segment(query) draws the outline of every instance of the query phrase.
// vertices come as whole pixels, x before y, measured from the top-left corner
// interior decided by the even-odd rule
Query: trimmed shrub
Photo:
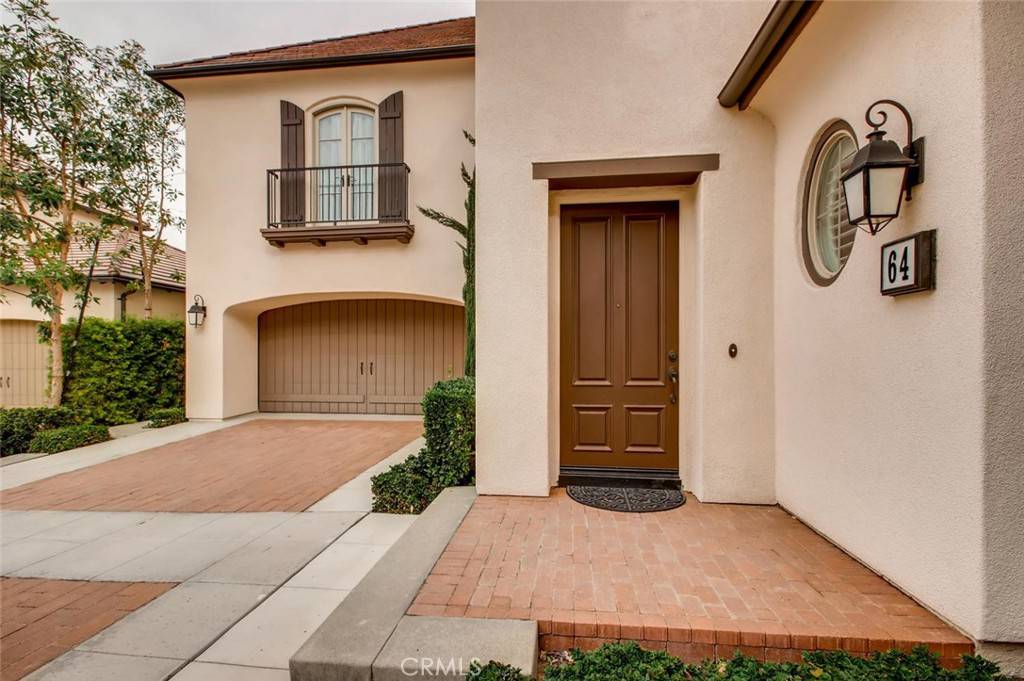
[[[854,657],[843,651],[805,653],[803,663],[764,663],[739,654],[727,661],[707,660],[697,665],[689,665],[663,651],[646,651],[634,643],[604,644],[592,652],[571,651],[571,662],[549,665],[544,672],[545,681],[639,681],[643,680],[676,681],[1006,681],[1006,677],[1000,675],[998,666],[980,657],[964,655],[962,668],[957,670],[942,669],[937,656],[924,647],[917,647],[910,654],[894,650],[874,654],[866,659]]]
[[[107,426],[91,424],[82,424],[41,431],[34,436],[29,446],[29,452],[42,452],[51,454],[110,440],[111,437]]]
[[[448,451],[471,452],[474,448],[475,424],[475,383],[473,378],[457,378],[438,382],[425,393],[422,403],[424,418],[424,436],[427,449],[437,452]]]
[[[74,424],[76,420],[71,410],[63,407],[40,407],[38,408],[16,408],[0,410],[0,455],[4,456],[27,452],[33,437],[42,430],[52,429]]]
[[[85,318],[75,353],[72,373],[64,389],[63,404],[73,410],[82,421],[114,425],[144,420],[154,409],[182,407],[184,394],[184,322],[158,319],[142,320],[131,318],[124,321],[110,321],[97,318]],[[64,328],[65,357],[70,353],[75,324],[70,323]]]
[[[184,422],[187,421],[184,408],[178,407],[167,408],[156,409],[149,413],[149,419],[148,428],[160,428]]]
[[[445,487],[467,484],[472,478],[471,463],[474,445],[475,405],[475,384],[471,377],[439,382],[427,391],[422,402],[426,445],[420,452],[372,479],[373,511],[388,513],[421,513]]]

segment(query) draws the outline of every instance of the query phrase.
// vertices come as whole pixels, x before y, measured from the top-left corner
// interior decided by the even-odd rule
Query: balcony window
[[[371,166],[375,163],[375,126],[373,114],[368,111],[345,106],[322,115],[317,120],[317,170],[315,179],[317,199],[317,222],[340,221],[344,215],[350,220],[371,220],[374,216],[374,170]]]

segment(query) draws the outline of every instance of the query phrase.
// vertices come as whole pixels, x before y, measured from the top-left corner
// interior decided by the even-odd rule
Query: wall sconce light
[[[200,295],[196,294],[194,298],[194,302],[187,312],[189,324],[195,327],[200,327],[204,322],[206,315],[206,308],[204,299]]]
[[[883,99],[869,105],[864,118],[873,129],[867,136],[868,142],[855,153],[848,168],[841,177],[850,222],[874,235],[899,215],[904,193],[908,202],[912,199],[911,188],[924,181],[924,137],[914,139],[912,118],[905,106],[893,100]],[[908,144],[902,150],[894,141],[884,139],[886,132],[880,129],[888,117],[884,110],[877,110],[878,119],[872,118],[872,110],[882,105],[889,105],[899,110],[906,117]]]

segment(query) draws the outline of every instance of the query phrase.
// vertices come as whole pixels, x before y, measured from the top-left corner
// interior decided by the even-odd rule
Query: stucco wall
[[[197,293],[204,296],[209,314],[202,329],[188,329],[188,414],[194,418],[221,418],[257,409],[256,318],[261,311],[289,303],[286,297],[308,295],[318,300],[362,294],[366,296],[417,297],[460,303],[463,272],[455,233],[414,213],[416,204],[436,208],[457,216],[464,215],[465,188],[459,177],[459,162],[472,166],[473,153],[461,130],[473,130],[473,59],[449,60],[182,80],[173,82],[186,99],[189,256],[187,267],[188,301]],[[307,150],[312,142],[312,114],[332,98],[351,97],[375,104],[398,90],[404,91],[405,162],[411,167],[409,203],[416,232],[410,243],[372,242],[364,247],[351,243],[330,243],[324,248],[299,243],[280,249],[270,246],[258,232],[266,223],[266,169],[280,167],[280,100],[287,100],[306,110]]]
[[[531,162],[720,152],[721,170],[704,174],[681,216],[693,232],[694,251],[681,281],[690,281],[692,311],[685,310],[683,357],[692,352],[692,401],[683,405],[681,438],[691,453],[681,474],[685,485],[705,501],[774,502],[772,413],[771,260],[772,130],[763,118],[721,109],[714,98],[766,13],[770,3],[555,3],[481,2],[477,6],[478,245],[477,260],[478,405],[477,410],[478,489],[483,493],[547,494],[557,465],[557,327],[550,323],[557,310],[557,250],[548,217],[549,197],[546,182],[531,180]],[[730,342],[739,344],[739,358],[730,359],[726,351]],[[686,414],[700,414],[692,425]]]
[[[1024,206],[1021,195],[1024,184],[1024,50],[1024,2],[985,2],[982,8],[984,82],[985,224],[984,309],[985,378],[984,547],[984,605],[981,633],[986,640],[1024,642],[1024,345],[1021,341],[1024,325]],[[1017,646],[1017,675],[1024,674],[1024,647]]]
[[[122,284],[94,282],[90,288],[91,295],[98,299],[91,302],[86,309],[87,316],[113,320],[120,319],[120,297],[126,287]],[[41,311],[32,307],[24,293],[27,290],[22,287],[14,287],[4,291],[5,299],[0,305],[0,319],[21,319],[44,321],[49,318]],[[185,316],[185,293],[154,289],[153,294],[153,316],[158,318],[183,320]],[[127,297],[127,312],[129,316],[142,317],[144,312],[144,301],[142,291],[137,291]],[[66,322],[77,318],[78,311],[75,305],[74,292],[65,293],[64,318]]]
[[[984,179],[980,7],[972,3],[857,3],[825,2],[754,101],[753,108],[769,116],[776,129],[774,262],[775,316],[776,489],[779,503],[972,636],[983,635],[983,567],[984,301],[982,264],[984,260]],[[915,135],[927,137],[926,179],[898,219],[875,238],[859,232],[846,267],[831,287],[817,287],[806,274],[800,251],[802,184],[808,157],[819,131],[837,117],[849,121],[863,143],[865,108],[885,96],[903,102],[914,116]],[[923,229],[937,229],[937,290],[894,299],[879,294],[880,245]],[[891,136],[903,144],[906,130],[897,112],[887,126]]]

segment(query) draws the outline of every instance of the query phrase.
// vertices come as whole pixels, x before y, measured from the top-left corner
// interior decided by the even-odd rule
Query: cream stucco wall
[[[478,489],[483,493],[547,494],[557,468],[557,326],[557,244],[549,218],[550,199],[546,182],[531,180],[531,162],[720,152],[721,170],[704,174],[697,189],[687,191],[681,218],[692,235],[692,252],[685,257],[681,279],[690,286],[691,308],[684,311],[684,342],[689,341],[691,398],[681,411],[685,485],[705,501],[773,502],[771,259],[772,129],[762,117],[721,109],[714,98],[769,8],[769,3],[556,3],[480,2],[477,6],[477,158],[479,174],[477,276],[478,389],[477,434]],[[726,348],[736,341],[740,357],[730,360]]]
[[[754,101],[753,110],[765,114],[775,126],[774,326],[776,493],[781,504],[973,637],[1023,639],[1024,578],[997,595],[986,589],[985,480],[986,397],[985,392],[985,201],[986,159],[981,8],[977,3],[861,3],[825,2]],[[898,219],[876,238],[860,232],[847,265],[833,286],[819,288],[806,276],[800,250],[802,180],[818,132],[837,117],[851,123],[860,139],[869,129],[863,119],[866,106],[883,97],[899,99],[914,115],[915,135],[927,137],[926,179]],[[880,247],[884,243],[923,229],[937,229],[937,290],[894,299],[878,294]],[[886,128],[903,144],[906,129],[897,113]],[[991,597],[1013,611],[993,619]]]
[[[465,188],[459,177],[459,162],[472,166],[473,153],[461,130],[474,131],[473,59],[447,60],[179,80],[171,83],[184,94],[186,106],[189,257],[187,266],[188,298],[200,293],[205,299],[209,315],[201,329],[188,328],[187,412],[191,418],[222,418],[257,409],[257,319],[259,312],[294,302],[349,297],[409,297],[460,303],[463,272],[455,233],[414,213],[418,204],[462,216]],[[404,161],[411,167],[409,204],[416,233],[410,243],[372,242],[366,246],[331,242],[321,249],[304,243],[274,249],[259,233],[266,223],[266,170],[280,167],[280,99],[289,101],[306,110],[307,150],[312,140],[312,114],[326,102],[347,98],[375,104],[398,90],[404,91]]]
[[[119,296],[127,289],[123,283],[95,282],[90,286],[90,295],[98,299],[90,302],[86,309],[86,315],[111,320],[120,320],[120,303]],[[0,319],[18,319],[44,321],[49,318],[40,310],[31,306],[24,287],[11,287],[2,291],[4,299],[0,304]],[[157,318],[185,320],[185,296],[182,292],[153,289],[153,316]],[[127,297],[126,311],[128,315],[142,318],[144,313],[144,299],[141,291],[137,291]],[[74,292],[65,293],[64,317],[67,321],[77,318],[78,310],[75,306]]]

